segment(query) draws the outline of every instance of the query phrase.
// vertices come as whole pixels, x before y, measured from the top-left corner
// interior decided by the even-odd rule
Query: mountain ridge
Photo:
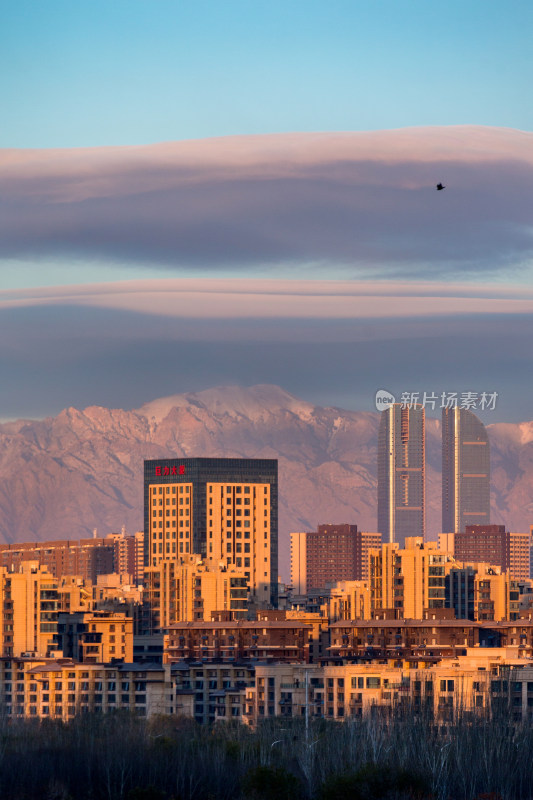
[[[11,542],[88,537],[96,527],[101,534],[126,528],[130,533],[143,527],[143,459],[180,456],[275,458],[279,460],[280,504],[280,564],[282,576],[288,578],[289,531],[314,529],[321,522],[353,522],[365,531],[376,529],[377,445],[379,414],[316,406],[270,384],[244,387],[227,386],[155,399],[132,411],[91,406],[81,410],[71,407],[47,419],[11,421],[0,425],[0,540]],[[528,530],[533,514],[533,421],[515,424],[499,423],[487,426],[491,443],[492,489],[492,521],[505,523],[510,530]],[[440,420],[427,418],[427,527],[430,538],[435,538],[440,526]]]

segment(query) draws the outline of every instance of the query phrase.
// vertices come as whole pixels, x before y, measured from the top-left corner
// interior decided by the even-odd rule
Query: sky
[[[533,8],[530,2],[379,0],[341,2],[129,0],[33,3],[5,3],[0,30],[0,354],[0,419],[54,415],[64,407],[96,405],[135,408],[156,397],[221,385],[274,383],[313,403],[374,411],[375,393],[497,393],[496,408],[479,412],[484,422],[531,420],[533,304],[533,107],[531,103]]]

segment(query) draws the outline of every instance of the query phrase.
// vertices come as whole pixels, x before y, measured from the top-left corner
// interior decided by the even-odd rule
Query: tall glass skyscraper
[[[382,542],[398,542],[402,549],[405,545],[405,538],[409,536],[424,536],[425,530],[425,409],[420,405],[403,408],[401,404],[394,404],[382,412],[378,436],[378,530],[382,535]]]
[[[485,427],[472,411],[460,408],[449,408],[442,411],[442,531],[446,533],[465,532],[466,525],[486,525],[490,523],[490,449],[488,437]]]

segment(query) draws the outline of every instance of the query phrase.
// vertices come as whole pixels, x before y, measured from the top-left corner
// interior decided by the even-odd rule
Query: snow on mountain
[[[143,405],[137,412],[149,419],[159,423],[168,415],[173,408],[193,406],[204,409],[213,414],[220,416],[228,415],[234,418],[243,417],[256,420],[275,413],[282,409],[287,410],[303,418],[310,415],[314,408],[312,404],[298,399],[277,386],[267,385],[257,385],[247,389],[239,386],[219,387],[193,393],[174,395],[149,402]]]
[[[281,575],[288,577],[289,531],[312,529],[320,522],[353,522],[365,530],[376,530],[377,414],[320,407],[297,398],[277,386],[261,385],[248,388],[221,387],[154,400],[133,411],[92,407],[81,410],[70,408],[47,420],[10,422],[0,425],[0,537],[4,542],[89,537],[96,526],[100,534],[125,528],[132,533],[143,525],[143,459],[179,456],[274,458],[279,459]],[[492,465],[492,518],[514,530],[528,530],[533,518],[533,421],[517,425],[489,425]],[[434,539],[440,527],[440,421],[427,419],[427,519],[429,536]]]

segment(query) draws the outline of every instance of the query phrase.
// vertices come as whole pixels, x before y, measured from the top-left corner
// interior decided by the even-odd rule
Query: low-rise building
[[[241,620],[184,622],[171,625],[165,638],[164,655],[164,663],[174,663],[183,659],[204,660],[222,659],[229,660],[266,659],[285,662],[309,662],[309,649],[312,626],[300,620],[283,620],[259,620],[253,621]]]
[[[407,657],[419,658],[429,661],[451,656],[462,649],[474,646],[479,643],[479,624],[468,620],[431,619],[415,620],[408,620],[380,619],[382,620],[340,621],[330,625],[330,653],[332,657],[343,659],[401,659]]]
[[[82,664],[66,659],[25,659],[5,658],[0,660],[0,708],[9,717],[50,718],[68,721],[82,713],[105,713],[124,710],[146,717],[167,712],[165,672],[161,666],[141,664]]]
[[[463,714],[484,713],[500,701],[508,687],[509,673],[526,676],[518,688],[518,677],[512,687],[520,696],[524,707],[533,708],[533,699],[527,706],[528,698],[533,698],[533,668],[529,667],[530,661],[518,658],[516,649],[494,649],[467,651],[466,656],[436,664],[416,665],[412,663],[387,661],[382,663],[329,665],[255,664],[255,685],[246,689],[244,720],[253,726],[265,719],[274,717],[341,720],[377,713],[391,713],[395,710],[406,709],[413,713],[425,711],[434,718],[449,722]],[[526,675],[532,684],[528,690]]]
[[[78,663],[69,659],[0,658],[0,711],[8,717],[48,718],[69,721],[79,714],[127,711],[145,717],[162,714],[190,717],[203,724],[235,720],[254,726],[269,717],[341,720],[404,709],[413,714],[424,712],[446,723],[465,715],[497,710],[509,715],[510,720],[532,719],[533,713],[533,668],[531,659],[520,658],[517,647],[503,648],[467,648],[465,654],[433,664],[420,661],[390,659],[372,663],[314,664],[267,663],[259,661],[212,662],[182,661],[166,665],[127,663],[108,664]]]
[[[172,703],[168,713],[192,717],[199,723],[211,724],[216,721],[244,720],[245,700],[246,691],[254,686],[255,664],[247,661],[231,663],[210,663],[181,661],[166,667]]]
[[[86,663],[103,663],[115,661],[133,662],[133,620],[124,614],[93,611],[95,612],[59,613],[54,648],[62,653],[63,657]]]

